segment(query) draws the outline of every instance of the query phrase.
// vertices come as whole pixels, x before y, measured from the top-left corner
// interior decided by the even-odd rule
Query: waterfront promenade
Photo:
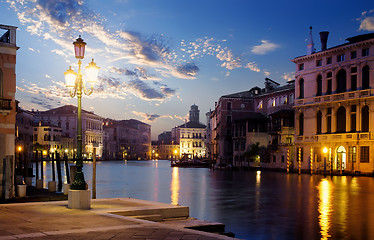
[[[217,234],[193,230],[180,227],[176,224],[172,224],[172,220],[168,224],[140,219],[123,215],[141,214],[145,211],[155,209],[163,212],[164,217],[170,217],[174,214],[188,214],[188,208],[186,207],[134,199],[112,198],[110,199],[96,199],[91,201],[91,210],[80,210],[67,208],[67,201],[59,201],[5,204],[0,204],[0,240],[11,239],[24,239],[28,238],[35,239],[143,239],[166,239],[170,240],[185,239],[232,239],[232,238]]]

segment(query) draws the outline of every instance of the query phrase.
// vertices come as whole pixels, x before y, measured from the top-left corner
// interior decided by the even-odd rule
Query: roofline
[[[349,49],[355,47],[362,45],[374,44],[374,38],[370,39],[357,42],[353,42],[353,43],[350,42],[338,45],[325,50],[325,51],[316,52],[309,55],[306,55],[300,56],[290,60],[290,61],[295,63],[307,60],[308,59],[312,59],[321,56],[330,55],[328,54],[339,52],[343,50]]]

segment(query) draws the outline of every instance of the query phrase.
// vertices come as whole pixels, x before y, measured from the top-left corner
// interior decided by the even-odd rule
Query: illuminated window
[[[258,105],[258,109],[262,109],[263,107],[263,101],[261,100]]]
[[[348,152],[348,161],[350,162],[354,162],[354,163],[356,162],[357,148],[354,146],[350,146]]]

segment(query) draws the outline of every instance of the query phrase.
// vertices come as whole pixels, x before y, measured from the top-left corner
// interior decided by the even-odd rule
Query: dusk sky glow
[[[374,31],[374,5],[372,1],[316,1],[302,2],[298,1],[192,0],[187,1],[159,0],[113,0],[103,1],[63,0],[59,1],[45,0],[0,0],[0,24],[17,26],[17,44],[20,48],[17,52],[17,89],[16,98],[24,109],[46,110],[68,104],[77,105],[77,99],[70,98],[64,82],[64,72],[71,66],[76,72],[78,67],[74,54],[72,42],[81,35],[87,45],[83,66],[87,66],[93,57],[100,69],[99,82],[92,95],[83,97],[83,109],[94,112],[101,116],[119,120],[134,118],[152,125],[152,139],[157,139],[157,135],[183,123],[192,105],[197,104],[200,110],[200,122],[206,124],[205,113],[212,109],[220,96],[247,90],[255,86],[264,87],[264,78],[268,77],[282,85],[294,78],[295,65],[289,60],[305,54],[309,28],[313,26],[313,34],[316,51],[320,50],[319,31],[329,31],[328,47],[343,44],[346,38]]]

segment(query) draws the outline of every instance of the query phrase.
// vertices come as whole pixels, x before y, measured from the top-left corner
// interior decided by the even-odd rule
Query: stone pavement
[[[67,209],[68,201],[4,204],[0,204],[0,240],[11,239],[102,239],[165,239],[169,240],[186,239],[233,239],[226,236],[210,233],[187,229],[170,224],[166,224],[135,218],[127,215],[144,214],[150,214],[155,213],[164,215],[164,218],[173,217],[174,213],[181,215],[186,211],[186,207],[178,206],[134,199],[98,199],[92,200],[90,210]]]

